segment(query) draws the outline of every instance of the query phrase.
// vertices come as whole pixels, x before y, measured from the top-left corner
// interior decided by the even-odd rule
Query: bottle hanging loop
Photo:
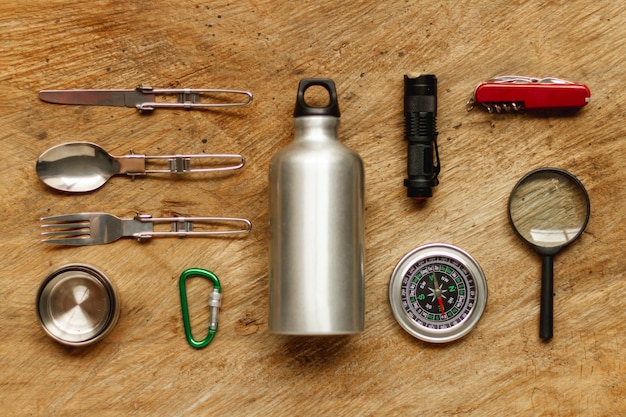
[[[335,83],[332,79],[324,78],[311,78],[301,80],[298,87],[297,98],[294,113],[294,117],[313,116],[327,116],[340,117],[340,113]],[[305,99],[305,91],[312,86],[316,86],[323,87],[329,93],[329,101],[326,106],[320,107],[310,106]]]
[[[207,270],[198,268],[189,268],[182,273],[179,279],[179,284],[181,304],[182,316],[186,339],[191,346],[196,349],[200,349],[205,347],[211,343],[218,329],[218,314],[222,296],[220,282],[216,275]],[[213,288],[210,295],[208,304],[210,308],[210,314],[208,332],[207,336],[201,340],[194,339],[192,333],[188,307],[186,285],[186,280],[191,277],[200,277],[205,278],[212,282]]]

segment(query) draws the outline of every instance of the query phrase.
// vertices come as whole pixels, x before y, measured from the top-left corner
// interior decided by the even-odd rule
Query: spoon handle
[[[195,172],[209,172],[235,170],[242,168],[245,164],[245,160],[243,156],[238,154],[210,154],[149,156],[132,154],[120,157],[113,157],[119,162],[120,168],[118,173],[132,176],[137,175],[144,175],[150,173],[175,173],[179,174]],[[148,160],[154,160],[154,168],[147,168]],[[192,167],[192,160],[198,160],[197,164],[193,164],[199,167]],[[162,167],[157,169],[156,166]]]
[[[138,175],[144,175],[146,172],[146,159],[144,155],[138,155],[132,154],[130,155],[120,156],[116,156],[112,157],[119,163],[119,168],[117,174],[126,174],[131,176]]]

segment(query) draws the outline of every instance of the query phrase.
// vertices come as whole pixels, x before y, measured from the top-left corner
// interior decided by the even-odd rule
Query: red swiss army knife
[[[520,76],[500,76],[477,85],[467,104],[467,110],[471,111],[475,104],[480,104],[491,113],[496,112],[498,113],[516,111],[527,109],[533,110],[537,109],[580,108],[589,103],[591,94],[589,88],[585,85],[555,78],[536,78]]]

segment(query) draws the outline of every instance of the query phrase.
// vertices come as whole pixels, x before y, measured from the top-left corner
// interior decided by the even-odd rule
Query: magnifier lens
[[[524,239],[533,245],[542,248],[553,248],[562,246],[570,242],[580,235],[587,221],[589,214],[587,194],[581,184],[572,177],[559,171],[551,170],[533,172],[523,179],[514,190],[510,199],[510,215],[513,226]]]

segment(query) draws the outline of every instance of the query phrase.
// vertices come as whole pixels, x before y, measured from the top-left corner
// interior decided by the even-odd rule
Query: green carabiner
[[[218,314],[221,303],[221,287],[217,276],[210,271],[198,268],[191,268],[183,271],[179,279],[179,283],[183,323],[187,341],[193,348],[200,349],[206,347],[213,340],[218,328]],[[213,286],[209,299],[210,315],[209,322],[208,333],[205,339],[198,341],[193,338],[189,316],[186,287],[186,279],[193,276],[197,276],[206,278],[212,282]]]

